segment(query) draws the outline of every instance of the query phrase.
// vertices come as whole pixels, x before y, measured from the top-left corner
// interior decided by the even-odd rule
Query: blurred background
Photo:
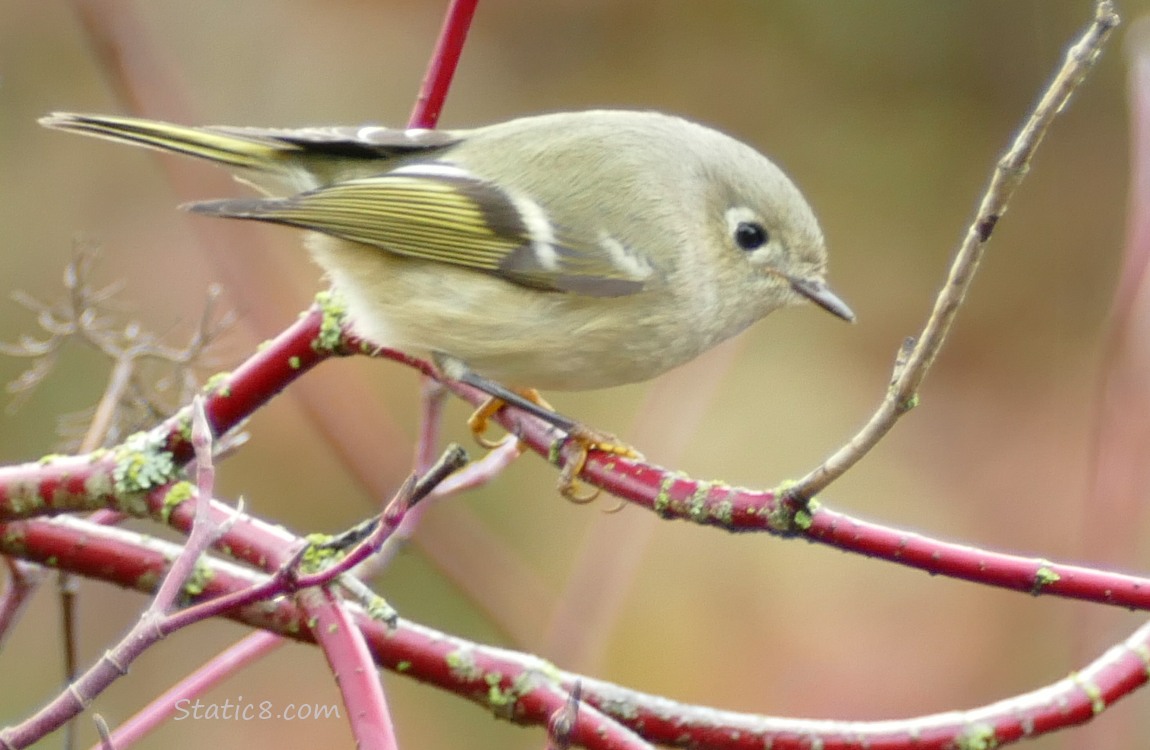
[[[664,109],[713,125],[767,152],[793,176],[820,215],[831,250],[830,283],[859,315],[853,327],[806,307],[781,312],[699,361],[654,383],[584,394],[547,394],[562,412],[623,437],[654,461],[699,477],[762,488],[805,474],[863,423],[882,396],[899,343],[920,328],[991,167],[1091,10],[1084,0],[832,3],[803,0],[693,2],[489,0],[481,4],[440,126],[462,128],[536,112],[603,107]],[[377,586],[404,616],[454,634],[536,653],[559,666],[674,699],[777,716],[876,720],[976,707],[1059,680],[1132,631],[1146,616],[988,589],[765,535],[736,537],[629,509],[606,515],[611,499],[577,508],[555,494],[555,471],[530,454],[487,487],[439,505]],[[196,325],[209,284],[220,281],[240,321],[216,351],[224,369],[293,320],[323,284],[290,229],[227,226],[175,210],[182,201],[244,194],[208,166],[168,163],[149,152],[43,130],[35,118],[54,110],[125,112],[191,122],[274,126],[407,121],[446,3],[423,0],[116,3],[118,32],[133,42],[120,61],[146,81],[138,102],[129,102],[74,4],[0,0],[0,286],[52,301],[77,240],[103,247],[97,280],[125,280],[126,315],[179,342]],[[950,341],[921,392],[922,402],[872,455],[823,496],[835,508],[912,531],[1002,551],[1146,572],[1146,398],[1137,336],[1114,337],[1114,290],[1141,280],[1124,269],[1131,149],[1127,85],[1131,29],[1150,1],[1120,2],[1125,24],[1047,141],[997,233]],[[371,513],[379,502],[311,423],[291,389],[250,421],[251,443],[220,468],[218,493],[298,532],[336,531]],[[376,461],[375,487],[395,487],[410,466],[418,419],[418,378],[392,362],[352,359],[327,363],[304,379],[313,392],[330,393],[360,448]],[[492,719],[473,705],[389,673],[385,680],[403,748],[538,748],[544,733]],[[107,365],[97,354],[78,346],[63,354],[54,373],[17,411],[0,415],[0,462],[29,461],[56,449],[58,417],[93,405],[104,388]],[[22,718],[59,688],[57,605],[46,587],[0,656],[0,724]],[[152,650],[94,706],[114,724],[245,632],[240,627],[214,622],[176,634]],[[340,699],[318,650],[289,644],[204,699],[332,704]],[[188,722],[168,724],[143,746],[177,748],[351,742],[344,719],[294,723]],[[143,599],[99,584],[82,584],[80,650],[87,665],[136,617]],[[1144,746],[1150,726],[1144,690],[1089,727],[1042,738],[1032,748]],[[0,298],[0,341],[38,333],[31,313]],[[451,403],[445,435],[462,441],[466,406]],[[16,378],[28,363],[0,356],[0,383]],[[173,185],[170,167],[203,182]]]

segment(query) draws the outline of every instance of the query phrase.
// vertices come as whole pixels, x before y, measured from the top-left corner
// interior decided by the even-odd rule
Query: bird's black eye
[[[734,238],[739,247],[746,251],[751,251],[759,248],[769,242],[769,235],[766,229],[760,224],[756,222],[739,222],[734,231]]]

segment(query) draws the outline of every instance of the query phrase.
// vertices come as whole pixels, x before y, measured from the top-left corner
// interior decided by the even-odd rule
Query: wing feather
[[[457,265],[497,275],[515,283],[540,289],[606,297],[631,295],[644,289],[654,272],[646,260],[610,238],[581,236],[575,229],[553,225],[543,207],[523,197],[512,195],[490,181],[482,180],[453,165],[435,162],[405,166],[378,176],[339,182],[287,198],[214,201],[192,204],[187,208],[198,213],[292,225],[365,244],[402,256]]]

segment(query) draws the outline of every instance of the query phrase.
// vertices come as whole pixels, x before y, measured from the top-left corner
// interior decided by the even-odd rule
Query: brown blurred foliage
[[[852,328],[806,308],[780,313],[683,374],[656,384],[553,398],[560,410],[629,439],[652,459],[702,477],[761,487],[803,474],[856,428],[880,398],[901,338],[917,331],[997,155],[1089,13],[1089,3],[1064,0],[839,3],[801,0],[695,2],[490,0],[482,3],[441,125],[466,127],[538,111],[606,106],[667,110],[712,124],[761,148],[792,173],[820,215],[832,250],[831,282],[860,315]],[[410,547],[378,585],[404,615],[461,635],[534,650],[562,666],[677,699],[768,714],[847,719],[895,718],[980,705],[1057,680],[1133,628],[1140,616],[1109,611],[1101,630],[1081,635],[1082,604],[1030,598],[927,576],[808,545],[660,522],[633,509],[614,516],[561,502],[544,462],[527,456],[490,487],[435,509],[422,548]],[[1124,242],[1128,152],[1123,35],[1128,23],[1050,136],[998,233],[954,334],[911,413],[878,451],[828,493],[825,502],[911,530],[1019,553],[1144,569],[1137,542],[1121,558],[1081,543],[1094,519],[1085,511],[1102,347]],[[156,330],[188,331],[218,270],[189,231],[191,224],[149,153],[45,131],[35,118],[54,109],[112,112],[122,107],[68,3],[0,0],[0,286],[52,299],[77,234],[102,244],[106,279],[126,278],[134,316]],[[307,2],[138,2],[144,28],[202,123],[273,125],[406,121],[445,4],[423,0]],[[220,471],[221,490],[246,497],[249,509],[300,530],[336,530],[370,513],[373,504],[304,419],[288,394],[251,421],[252,442]],[[389,675],[387,685],[404,747],[528,748],[542,746],[542,735],[488,719],[472,706]],[[0,461],[30,460],[53,449],[56,416],[92,404],[103,386],[98,356],[78,350],[21,410],[0,422]],[[46,596],[0,656],[0,723],[15,720],[58,688],[54,604]],[[527,638],[487,609],[489,597],[449,571],[488,563],[445,534],[458,514],[552,600],[522,602],[539,631]],[[111,721],[122,718],[242,631],[223,624],[182,632],[155,651],[96,706]],[[339,700],[317,651],[291,645],[214,695],[326,704]],[[269,746],[277,737],[330,741],[347,735],[341,721],[300,723],[169,725],[154,747]],[[310,375],[335,389],[351,371],[365,377],[409,438],[416,433],[416,377],[389,363],[344,360]],[[134,597],[84,586],[81,651],[90,661],[142,604]],[[278,291],[303,309],[320,282],[293,232],[260,228],[295,287]],[[33,330],[31,318],[12,302],[0,301],[0,340]],[[237,332],[222,354],[232,362],[275,327]],[[1144,693],[1114,711],[1135,721],[1133,732],[1150,733]],[[379,443],[381,465],[406,465],[411,443]],[[618,577],[585,582],[593,559],[618,560]],[[1085,735],[1077,731],[1042,739],[1035,748],[1070,748]],[[240,317],[261,288],[228,289]],[[683,399],[700,414],[684,426],[670,412]],[[1127,23],[1150,8],[1140,0],[1119,4]],[[0,382],[13,378],[24,364],[0,358]],[[447,431],[459,438],[463,406],[453,405]],[[1144,517],[1125,527],[1132,541],[1147,537]]]

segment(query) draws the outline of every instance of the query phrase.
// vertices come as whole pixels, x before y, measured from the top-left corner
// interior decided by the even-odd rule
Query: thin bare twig
[[[861,460],[885,435],[904,413],[916,406],[918,389],[939,352],[963,302],[993,231],[1014,193],[1025,177],[1034,154],[1056,116],[1062,111],[1096,61],[1112,31],[1121,22],[1110,0],[1097,0],[1093,20],[1080,39],[1067,52],[1065,60],[997,165],[970,226],[954,257],[946,282],[937,295],[931,315],[901,367],[897,367],[884,400],[864,427],[842,447],[786,491],[788,498],[800,502],[809,500]]]
[[[171,414],[180,404],[187,403],[199,387],[197,370],[212,364],[206,356],[208,349],[233,321],[233,315],[217,313],[219,288],[211,287],[197,328],[183,347],[163,344],[163,337],[124,317],[116,296],[122,288],[121,282],[96,287],[92,279],[99,252],[94,246],[79,242],[64,272],[65,299],[50,305],[23,293],[13,293],[14,300],[34,314],[44,338],[23,334],[15,344],[0,342],[0,354],[33,360],[30,366],[6,387],[13,397],[7,408],[14,411],[52,371],[61,350],[70,343],[81,343],[99,351],[114,364],[101,399],[94,408],[61,418],[62,431],[67,448],[87,452],[120,441],[124,436]]]

